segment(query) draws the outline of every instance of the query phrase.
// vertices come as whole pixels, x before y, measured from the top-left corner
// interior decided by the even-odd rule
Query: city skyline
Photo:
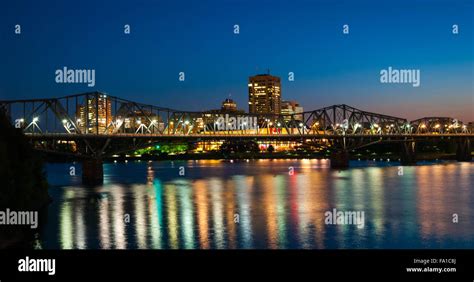
[[[67,9],[67,4],[57,3],[46,10],[41,4],[18,1],[6,4],[1,13],[1,33],[5,41],[0,48],[5,58],[4,67],[0,71],[0,98],[6,99],[65,96],[74,93],[101,91],[111,95],[150,104],[190,111],[206,110],[209,104],[218,105],[228,93],[238,105],[247,105],[247,77],[270,70],[271,74],[281,77],[282,99],[297,100],[307,111],[335,104],[346,104],[362,109],[406,118],[411,120],[433,114],[454,117],[466,122],[474,121],[473,70],[473,26],[470,13],[472,1],[436,1],[428,8],[421,2],[401,1],[390,3],[380,3],[365,1],[355,4],[345,1],[328,2],[324,1],[294,3],[234,1],[205,1],[191,4],[183,11],[177,3],[160,2],[152,3],[145,2],[132,10],[126,9],[128,3],[120,0],[113,5],[94,5],[95,14],[86,9],[93,3],[87,1],[76,9]],[[55,71],[65,67],[95,70],[96,82],[93,88],[83,84],[59,84],[55,82]],[[420,69],[421,82],[418,88],[408,84],[385,84],[380,82],[380,71],[390,68]],[[22,34],[14,34],[15,24],[21,24]],[[452,34],[453,23],[459,25],[459,34]],[[124,24],[129,24],[131,33],[123,34]],[[349,34],[342,34],[345,23],[349,28]],[[185,73],[185,81],[178,80],[180,72]],[[294,81],[287,80],[290,72],[294,74]],[[239,25],[239,34],[234,33],[234,25]]]
[[[3,0],[0,9],[0,175],[3,180],[0,190],[0,248],[1,276],[15,280],[44,279],[60,280],[99,273],[111,281],[114,277],[160,275],[163,269],[186,268],[191,275],[218,276],[223,270],[243,274],[267,272],[276,266],[298,280],[302,273],[338,280],[336,276],[381,278],[380,273],[402,280],[458,279],[473,276],[468,266],[474,259],[474,13],[474,0],[134,0],[83,0],[79,2],[59,0]]]

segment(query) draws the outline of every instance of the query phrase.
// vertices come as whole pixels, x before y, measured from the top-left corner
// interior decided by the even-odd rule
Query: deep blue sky
[[[1,58],[0,79],[0,98],[5,99],[61,96],[95,90],[137,101],[186,110],[202,110],[219,107],[222,100],[231,95],[240,108],[247,110],[247,84],[248,76],[269,70],[282,78],[282,94],[284,99],[297,100],[308,110],[339,103],[345,103],[362,109],[414,119],[423,116],[453,116],[465,121],[474,121],[474,29],[473,17],[474,5],[472,0],[422,1],[418,0],[376,1],[216,1],[20,1],[16,0],[0,2],[0,54]],[[76,68],[92,68],[96,70],[96,86],[92,89],[84,85],[56,84],[54,71],[65,66]],[[379,72],[388,67],[421,69],[421,86],[417,88],[407,85],[381,84]],[[14,24],[22,24],[22,35],[14,35]],[[350,35],[342,35],[342,24],[350,24]],[[450,30],[453,24],[459,24],[460,33],[454,36]],[[126,36],[123,32],[123,24],[131,24],[131,34]],[[185,82],[178,82],[179,71],[187,73]],[[240,24],[240,35],[233,34],[233,24]],[[295,72],[295,81],[290,83],[287,79],[288,72]]]

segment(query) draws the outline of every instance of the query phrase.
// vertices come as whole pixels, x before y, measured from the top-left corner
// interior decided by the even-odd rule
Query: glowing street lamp
[[[34,133],[36,127],[40,132],[42,132],[40,127],[38,126],[37,122],[39,121],[39,117],[35,117],[31,120],[33,121],[24,129],[25,131],[29,129],[31,127]]]
[[[143,134],[145,130],[148,132],[149,132],[149,130],[146,126],[146,125],[141,122],[141,119],[139,119],[135,122],[139,125],[138,128],[135,133],[141,132]]]

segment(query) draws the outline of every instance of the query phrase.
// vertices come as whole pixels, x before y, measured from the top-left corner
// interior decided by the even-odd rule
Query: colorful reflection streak
[[[177,170],[180,165],[163,162],[140,164],[129,163],[137,173],[130,173],[127,184],[113,182],[123,170],[118,163],[107,168],[107,185],[93,188],[66,185],[52,188],[54,202],[50,208],[46,225],[40,239],[42,248],[81,249],[221,249],[247,248],[268,249],[297,248],[319,249],[327,248],[473,248],[474,224],[474,163],[446,163],[405,167],[403,176],[398,175],[397,165],[360,166],[344,171],[329,170],[327,160],[262,160],[247,162],[202,161],[185,163],[187,176],[179,176]],[[365,211],[364,229],[353,225],[326,225],[324,212],[334,209],[345,211]],[[294,173],[289,173],[289,167],[294,167]],[[459,222],[453,222],[455,214]]]

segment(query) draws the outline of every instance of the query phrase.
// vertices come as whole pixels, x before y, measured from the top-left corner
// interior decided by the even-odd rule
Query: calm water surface
[[[48,215],[39,238],[38,247],[48,249],[164,249],[307,248],[313,249],[366,248],[474,248],[474,163],[429,163],[403,168],[403,175],[399,175],[398,163],[351,161],[351,168],[343,171],[330,170],[328,160],[284,160],[224,161],[200,160],[196,161],[178,161],[111,163],[104,165],[105,184],[98,187],[85,187],[80,184],[80,165],[76,165],[77,176],[69,176],[71,164],[49,164],[47,168],[48,178],[51,184],[50,193],[54,200],[48,210]],[[342,211],[365,211],[365,227],[360,229],[355,225],[326,225],[324,213],[335,208]],[[453,214],[458,214],[459,222],[453,224]],[[180,167],[184,167],[184,176],[180,176]],[[294,175],[289,175],[290,167],[294,167]]]

